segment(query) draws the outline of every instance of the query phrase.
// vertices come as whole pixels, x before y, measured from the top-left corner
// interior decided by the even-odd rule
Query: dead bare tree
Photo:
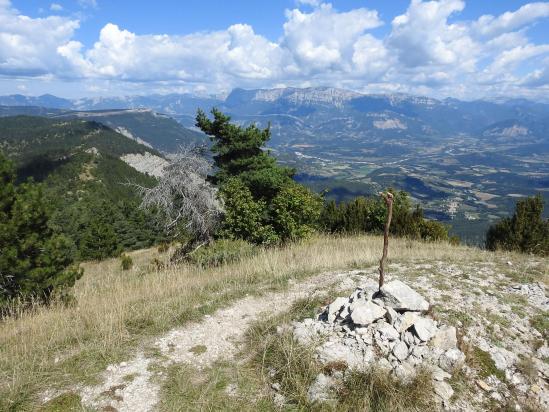
[[[223,215],[223,207],[217,195],[217,189],[205,180],[211,169],[211,164],[201,155],[199,147],[182,147],[178,153],[174,156],[169,165],[164,168],[162,177],[158,180],[158,184],[151,188],[136,186],[142,197],[141,208],[155,210],[167,233],[177,235],[182,228],[192,238],[177,255],[180,256],[185,255],[211,242],[213,234]]]
[[[385,193],[380,193],[380,194],[384,200],[388,211],[384,229],[384,237],[383,252],[381,260],[380,258],[379,275],[379,288],[380,290],[384,283],[384,267],[387,256],[388,248],[389,229],[391,224],[393,204],[393,194],[389,192]]]

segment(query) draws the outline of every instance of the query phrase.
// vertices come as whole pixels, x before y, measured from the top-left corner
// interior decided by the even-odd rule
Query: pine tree
[[[114,225],[118,217],[121,215],[112,203],[107,201],[101,201],[96,203],[89,209],[88,216],[84,216],[84,229],[79,241],[79,250],[81,259],[89,259],[98,260],[117,255],[121,251],[117,235],[114,229]]]
[[[15,172],[12,163],[0,155],[0,304],[16,296],[28,297],[33,296],[39,299],[47,300],[55,288],[70,285],[81,275],[80,271],[66,268],[73,262],[75,250],[73,241],[62,235],[55,235],[48,224],[49,211],[40,186],[30,182],[15,186]]]
[[[216,172],[214,176],[210,176],[210,181],[221,187],[230,177],[237,177],[246,184],[256,199],[261,198],[268,201],[276,196],[281,187],[290,181],[294,173],[292,169],[281,167],[276,164],[276,159],[263,149],[270,138],[270,128],[260,129],[254,124],[244,128],[240,126],[230,123],[231,118],[214,108],[211,112],[214,120],[209,119],[203,111],[199,110],[196,119],[196,125],[211,138],[213,145],[211,149],[214,154],[214,161]]]
[[[512,217],[507,217],[502,219],[490,227],[486,236],[486,247],[491,250],[501,249],[506,250],[514,250],[529,253],[534,253],[544,255],[549,255],[549,219],[542,219],[544,204],[542,197],[538,195],[519,200],[516,205],[515,211]]]
[[[303,238],[311,234],[316,227],[321,208],[320,198],[293,180],[294,170],[277,165],[276,160],[264,147],[270,138],[270,128],[260,129],[254,124],[244,127],[230,123],[230,117],[213,108],[213,120],[209,119],[203,111],[199,110],[196,119],[196,125],[212,139],[216,172],[208,178],[221,189],[221,194],[225,203],[225,223],[223,229],[223,235],[256,243],[268,243],[281,242]],[[246,214],[241,214],[242,202],[246,203]],[[241,185],[233,180],[239,180]]]

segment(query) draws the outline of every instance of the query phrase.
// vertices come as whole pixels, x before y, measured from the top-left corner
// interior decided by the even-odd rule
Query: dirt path
[[[150,369],[154,365],[166,366],[170,364],[184,362],[198,368],[206,367],[221,359],[231,359],[238,352],[238,344],[251,323],[263,317],[280,313],[288,309],[293,302],[310,294],[315,290],[337,283],[360,271],[324,273],[293,284],[285,292],[271,293],[261,296],[250,296],[239,300],[229,307],[219,310],[212,315],[207,315],[201,322],[189,324],[182,328],[174,329],[156,340],[154,347],[160,350],[165,361],[146,357],[143,351],[138,351],[132,360],[109,366],[103,374],[101,385],[83,387],[80,392],[83,405],[99,410],[127,412],[143,412],[153,410],[159,400],[160,382],[163,376],[154,375]]]

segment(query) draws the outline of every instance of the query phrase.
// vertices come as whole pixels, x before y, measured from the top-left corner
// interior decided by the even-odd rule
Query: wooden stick
[[[380,290],[384,283],[384,267],[387,256],[388,248],[388,241],[390,224],[391,224],[393,204],[393,194],[389,192],[385,193],[381,193],[387,207],[388,211],[387,217],[384,229],[384,241],[382,258],[380,259],[379,274],[379,288]]]

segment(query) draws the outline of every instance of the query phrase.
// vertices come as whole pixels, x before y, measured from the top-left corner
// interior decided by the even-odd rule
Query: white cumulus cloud
[[[59,53],[72,63],[77,73],[81,72],[90,77],[113,78],[135,81],[160,80],[183,80],[193,82],[225,82],[233,79],[270,79],[277,76],[283,66],[284,52],[279,46],[254,33],[250,26],[239,24],[231,26],[225,31],[192,34],[185,36],[151,35],[139,35],[120,28],[116,25],[109,23],[102,28],[99,39],[90,50],[83,51],[83,46],[77,42],[71,42],[59,48]]]
[[[20,14],[13,8],[9,0],[0,0],[0,75],[41,75],[54,73],[62,70],[66,63],[57,53],[58,46],[70,41],[79,25],[77,20],[56,16],[34,19]]]
[[[355,44],[366,30],[378,27],[382,24],[378,16],[377,12],[363,8],[341,13],[334,10],[330,4],[323,4],[309,14],[297,9],[285,11],[287,20],[284,24],[284,34],[283,45],[292,55],[305,73],[328,69],[340,69],[351,61]]]
[[[549,16],[549,3],[545,2],[538,2],[524,5],[517,10],[513,12],[508,11],[499,16],[495,17],[491,15],[483,15],[474,23],[473,28],[477,33],[486,36],[494,36],[520,28],[541,18]]]
[[[245,22],[232,25],[223,30],[198,32],[185,35],[145,34],[130,31],[114,22],[103,25],[94,44],[89,47],[84,46],[75,35],[80,22],[74,18],[55,16],[32,18],[19,13],[8,0],[0,0],[0,79],[47,77],[59,82],[107,82],[108,86],[147,91],[192,89],[212,92],[225,91],[233,87],[271,87],[277,85],[309,86],[326,85],[346,87],[365,92],[403,92],[470,98],[507,94],[547,99],[547,82],[549,42],[541,40],[533,41],[529,35],[530,26],[548,23],[549,2],[530,3],[498,15],[483,15],[474,20],[465,20],[461,16],[467,5],[464,0],[412,0],[401,14],[393,18],[385,35],[376,30],[384,24],[378,12],[364,7],[341,11],[319,0],[296,0],[297,7],[286,11],[281,37],[276,40],[267,39]],[[95,0],[80,0],[81,5],[97,7]],[[60,11],[59,3],[51,3],[51,11]]]

